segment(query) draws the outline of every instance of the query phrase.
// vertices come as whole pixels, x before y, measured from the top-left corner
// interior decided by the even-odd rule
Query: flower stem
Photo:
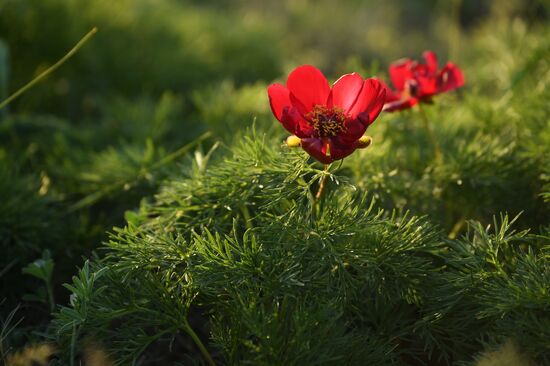
[[[48,280],[47,282],[46,280],[46,285],[48,297],[48,300],[50,308],[50,312],[53,313],[55,309],[55,301],[53,292],[53,288],[50,280]]]
[[[32,87],[48,75],[53,72],[72,56],[97,32],[97,28],[94,27],[63,57],[53,65],[47,69],[35,78],[25,85],[18,90],[6,99],[0,103],[0,109],[4,108],[8,104]]]
[[[315,196],[315,200],[317,201],[320,200],[321,197],[323,193],[324,192],[326,179],[328,175],[327,173],[330,165],[326,164],[324,166],[324,173],[320,180],[319,187],[317,192]]]
[[[448,239],[455,240],[458,235],[466,223],[466,219],[463,217],[456,222],[448,235]]]
[[[198,336],[194,331],[185,317],[184,319],[184,328],[187,333],[193,340],[206,360],[208,364],[208,365],[213,366],[217,366],[216,365],[212,357]]]
[[[427,133],[432,145],[435,159],[438,163],[442,163],[443,161],[441,150],[440,146],[434,134],[427,116],[425,111],[421,103],[418,104],[420,113],[424,124],[424,127]]]
[[[188,153],[190,150],[204,140],[211,136],[211,132],[207,131],[193,141],[185,145],[174,152],[167,155],[157,162],[151,165],[147,168],[143,168],[137,175],[130,180],[123,180],[106,186],[102,189],[93,193],[83,198],[71,206],[69,208],[69,213],[91,205],[100,200],[107,195],[121,188],[126,184],[130,184],[144,178],[148,174],[161,167]]]
[[[326,179],[328,175],[327,173],[330,165],[329,164],[325,164],[323,174],[320,179],[319,183],[319,187],[317,193],[316,193],[314,198],[312,201],[312,217],[315,218],[316,216],[317,204],[322,196],[325,189],[325,187]]]

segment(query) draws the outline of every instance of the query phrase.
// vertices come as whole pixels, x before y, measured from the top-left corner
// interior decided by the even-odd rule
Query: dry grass
[[[477,366],[533,366],[533,364],[525,355],[521,353],[517,346],[511,341],[509,341],[506,343],[497,350],[485,353],[481,356],[476,365]]]
[[[90,343],[86,345],[84,352],[84,361],[85,359],[84,365],[89,366],[112,366],[113,364],[105,351],[101,347],[94,343]]]
[[[56,351],[56,347],[54,345],[46,343],[41,344],[31,345],[26,347],[19,351],[8,356],[6,360],[6,366],[44,366],[48,364],[49,360]]]
[[[45,344],[31,345],[26,347],[19,351],[8,356],[6,360],[6,366],[47,366],[51,358],[56,353],[56,348],[53,344],[43,343]],[[84,349],[83,366],[112,366],[113,364],[105,351],[101,347],[94,343],[88,343]]]

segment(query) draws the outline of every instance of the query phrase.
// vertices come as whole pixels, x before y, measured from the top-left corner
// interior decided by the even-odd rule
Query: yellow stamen
[[[345,123],[348,118],[342,109],[337,107],[329,108],[322,105],[316,105],[308,114],[306,117],[314,129],[318,137],[330,137],[335,136],[346,130]]]

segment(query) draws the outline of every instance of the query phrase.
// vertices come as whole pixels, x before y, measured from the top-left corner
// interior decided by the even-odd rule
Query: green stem
[[[54,298],[53,289],[52,285],[50,281],[47,281],[46,284],[48,296],[48,300],[50,305],[50,312],[53,313],[55,309],[55,302]]]
[[[0,104],[0,109],[4,108],[8,104],[32,87],[44,78],[53,72],[58,68],[77,52],[91,37],[97,33],[97,29],[98,28],[94,27],[62,58],[35,78],[14,93],[2,102]]]
[[[4,267],[1,271],[0,269],[0,278],[10,270],[17,262],[17,260],[13,260],[5,266]]]
[[[187,319],[188,318],[184,318],[184,329],[193,340],[198,347],[202,354],[205,359],[210,366],[216,366],[216,365],[212,357],[198,336],[194,331],[190,325]]]
[[[419,108],[420,114],[422,118],[424,126],[432,145],[435,159],[438,163],[442,163],[443,161],[441,150],[440,146],[434,134],[432,129],[425,111],[421,103],[418,104]]]
[[[449,59],[457,61],[457,57],[459,56],[460,46],[461,29],[460,22],[460,12],[462,4],[462,0],[455,0],[450,3],[451,8],[450,15],[449,40]]]
[[[325,164],[324,167],[324,173],[320,180],[319,187],[317,192],[315,196],[315,200],[317,201],[321,198],[325,188],[325,185],[326,179],[328,175],[327,173],[330,165],[329,164]]]
[[[245,225],[247,229],[251,229],[253,227],[252,224],[252,220],[249,209],[248,208],[244,203],[241,207],[241,212],[243,216],[244,222],[245,220]]]
[[[173,161],[183,155],[189,152],[190,148],[191,148],[199,143],[212,136],[212,133],[209,131],[207,131],[190,143],[182,147],[166,156],[151,166],[151,169],[155,169]]]
[[[70,352],[70,366],[74,366],[75,355],[76,351],[76,341],[77,335],[76,324],[73,323],[72,331],[71,335]]]
[[[466,219],[463,217],[456,222],[448,235],[448,239],[455,240],[458,235],[466,223]]]
[[[212,135],[211,132],[206,132],[193,141],[161,159],[161,160],[150,166],[149,168],[142,171],[132,180],[125,180],[121,182],[117,182],[107,186],[103,189],[85,197],[69,207],[69,212],[75,211],[93,204],[101,199],[105,196],[115,191],[120,189],[126,185],[142,178],[152,171],[161,167],[171,162],[190,151],[195,146]]]
[[[325,189],[325,187],[326,179],[328,175],[327,173],[329,169],[330,165],[331,164],[325,164],[324,167],[324,172],[319,182],[319,186],[318,190],[313,199],[312,206],[312,217],[315,218],[316,216],[317,203],[319,202]]]

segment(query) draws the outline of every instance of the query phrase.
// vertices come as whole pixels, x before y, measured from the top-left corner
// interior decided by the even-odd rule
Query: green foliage
[[[187,319],[199,316],[207,322],[216,359],[227,364],[364,364],[366,359],[375,365],[441,361],[445,364],[468,360],[486,344],[514,337],[533,357],[544,361],[548,350],[545,341],[546,324],[540,322],[548,306],[548,236],[531,236],[525,231],[514,233],[506,216],[495,222],[495,231],[470,222],[471,233],[456,241],[441,240],[439,231],[423,219],[376,213],[365,201],[365,192],[357,191],[342,177],[330,173],[330,191],[320,205],[312,205],[312,191],[323,172],[306,163],[301,153],[280,150],[276,141],[253,135],[244,139],[232,156],[200,169],[196,165],[187,173],[190,177],[165,184],[155,203],[142,205],[140,211],[131,215],[129,225],[112,233],[106,257],[83,269],[74,282],[72,307],[60,309],[53,326],[61,344],[74,345],[86,337],[100,340],[118,362],[153,362],[149,351],[160,347],[165,352],[179,354],[173,343],[190,343]],[[206,340],[205,323],[198,323],[198,333]],[[499,308],[494,308],[494,298],[506,299]]]
[[[13,68],[14,85],[22,85],[33,71],[41,68],[39,63],[52,63],[71,47],[75,41],[95,25],[99,30],[98,36],[81,51],[80,55],[43,86],[23,97],[20,103],[23,109],[31,109],[38,105],[49,105],[48,110],[67,108],[71,116],[79,116],[82,110],[89,113],[89,99],[99,95],[112,95],[139,96],[144,92],[174,90],[187,93],[215,81],[230,78],[240,83],[254,81],[261,77],[274,78],[280,71],[278,54],[273,29],[268,23],[250,18],[245,23],[236,11],[229,16],[222,10],[206,9],[183,2],[164,0],[153,3],[142,0],[105,1],[83,2],[76,0],[51,0],[43,2],[9,0],[1,5],[2,15],[0,31],[12,47],[12,57],[18,61]],[[25,29],[19,33],[14,29]]]
[[[15,331],[21,320],[16,317],[17,315],[18,308],[14,308],[4,317],[0,317],[0,359],[3,363],[6,362],[6,357],[11,349],[9,341],[11,334]],[[0,305],[4,305],[2,300],[2,303]]]
[[[57,251],[61,250],[62,231],[60,229],[62,216],[52,199],[44,194],[44,178],[41,185],[40,179],[35,176],[21,176],[13,168],[6,166],[0,166],[0,222],[0,248],[3,254],[0,260],[0,281],[2,288],[2,300],[9,298],[11,304],[30,287],[30,281],[19,281],[20,273],[20,268],[36,258],[45,247]]]
[[[208,126],[208,130],[213,132],[215,136],[229,142],[237,142],[242,137],[234,131],[241,131],[248,126],[250,120],[255,119],[255,126],[263,131],[270,132],[281,132],[273,122],[269,106],[265,101],[267,94],[266,90],[267,84],[259,82],[252,85],[248,85],[238,88],[230,81],[224,81],[218,85],[197,91],[193,93],[193,102],[203,122]]]
[[[523,22],[517,21],[512,25],[496,22],[487,26],[502,30],[502,36],[496,38],[492,33],[483,32],[481,37],[475,38],[472,58],[476,60],[466,73],[470,87],[462,99],[447,95],[438,97],[434,105],[423,107],[443,152],[443,165],[435,159],[432,145],[423,126],[421,114],[416,111],[382,116],[369,130],[373,133],[375,148],[351,156],[346,163],[359,186],[368,188],[384,207],[406,209],[418,214],[426,214],[450,231],[457,224],[469,218],[489,222],[496,212],[523,213],[518,222],[522,227],[535,227],[547,224],[548,208],[541,196],[548,188],[543,188],[549,167],[550,158],[549,122],[550,110],[548,104],[541,101],[550,98],[547,58],[539,55],[550,56],[546,42],[540,42],[539,35],[548,33],[545,28],[538,33],[528,33]],[[484,70],[483,65],[498,63],[501,73]],[[530,60],[527,65],[517,61],[520,53]]]
[[[37,301],[49,304],[51,312],[55,309],[55,302],[53,292],[52,280],[54,267],[54,263],[48,250],[45,250],[41,258],[29,264],[22,269],[22,273],[35,277],[43,281],[45,286],[45,294],[41,291],[37,290],[36,293],[26,294],[22,299],[29,301]]]
[[[544,316],[549,304],[548,279],[550,272],[547,255],[550,241],[547,232],[540,235],[528,235],[527,231],[517,232],[513,230],[507,216],[503,216],[492,224],[484,228],[480,223],[474,222],[469,223],[469,232],[460,240],[448,243],[454,252],[446,262],[451,270],[441,276],[442,286],[434,291],[433,296],[436,301],[430,305],[431,316],[427,318],[427,322],[432,322],[437,335],[433,339],[448,339],[452,341],[454,352],[459,355],[465,352],[473,339],[478,338],[481,343],[489,347],[504,343],[506,339],[513,339],[532,357],[546,364],[548,360],[548,346],[544,341],[547,337],[548,318]]]
[[[14,250],[3,256],[4,260],[19,258],[26,252],[36,251],[40,246],[40,241],[48,241],[50,245],[55,239],[55,232],[47,229],[49,221],[55,220],[55,209],[48,198],[40,194],[40,178],[30,176],[20,176],[12,167],[2,166],[0,173],[0,191],[3,198],[0,211],[1,233],[0,237],[3,250]],[[2,264],[7,266],[7,261]]]
[[[150,325],[150,311],[158,321],[156,335],[184,330],[182,323],[191,305],[203,307],[217,299],[213,332],[219,337],[228,339],[219,347],[232,351],[227,355],[232,362],[272,363],[331,362],[340,359],[356,345],[366,340],[374,347],[384,343],[360,333],[355,336],[348,334],[342,314],[342,305],[332,298],[336,289],[344,294],[351,290],[341,285],[339,277],[333,275],[333,266],[343,265],[347,254],[344,248],[325,254],[331,259],[320,269],[316,267],[323,247],[330,244],[334,237],[345,237],[367,222],[356,222],[353,228],[346,228],[344,223],[322,218],[314,223],[311,213],[311,195],[305,176],[321,173],[305,163],[301,154],[291,153],[281,156],[255,139],[247,138],[233,158],[204,171],[195,168],[192,178],[170,184],[158,198],[158,203],[150,208],[144,207],[139,216],[150,216],[155,212],[160,213],[157,218],[138,227],[131,225],[125,230],[121,230],[110,240],[112,266],[103,267],[109,281],[117,281],[122,277],[126,278],[122,286],[106,285],[103,291],[92,293],[99,296],[97,303],[108,307],[102,322],[98,327],[86,323],[86,329],[106,344],[121,343],[135,355],[155,339],[149,335],[140,337],[142,344],[133,336],[131,344],[125,343],[129,338],[118,329],[107,330],[114,314],[121,314],[124,329],[134,334],[144,327],[141,317]],[[135,316],[120,308],[119,300],[123,292],[128,303],[140,304]],[[60,312],[62,330],[73,331],[66,318],[73,310],[66,309]],[[312,229],[322,232],[325,225],[335,225],[330,237],[320,238]],[[296,327],[303,338],[285,340],[289,330]],[[290,348],[287,355],[280,355],[277,351],[281,341]],[[327,325],[318,329],[318,335],[311,334],[311,322]],[[340,349],[325,347],[330,339],[341,345]],[[365,349],[365,353],[346,355],[360,360],[371,351]],[[352,213],[357,220],[369,217],[360,211]],[[368,359],[383,359],[384,352],[377,352]],[[300,232],[312,237],[305,243],[300,237]],[[243,314],[230,312],[237,307],[248,311]],[[126,257],[129,261],[119,262],[118,255]],[[298,224],[299,233],[288,229]],[[289,319],[281,324],[278,319],[282,316]],[[259,340],[245,341],[250,335]],[[322,269],[327,277],[318,278]],[[241,328],[243,333],[231,334]],[[234,288],[228,287],[228,283],[236,284]],[[116,340],[110,338],[109,334],[116,335]],[[225,231],[233,236],[222,236]],[[106,304],[103,294],[110,299]],[[281,190],[287,193],[282,199]]]

